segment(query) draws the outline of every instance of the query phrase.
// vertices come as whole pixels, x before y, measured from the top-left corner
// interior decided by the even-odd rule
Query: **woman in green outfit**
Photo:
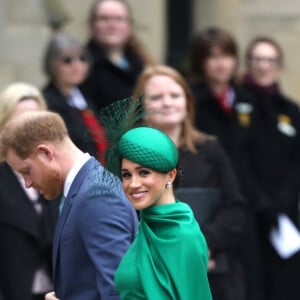
[[[134,207],[140,211],[140,223],[138,233],[132,245],[123,258],[115,274],[115,283],[122,300],[134,300],[138,299],[157,300],[175,299],[180,300],[208,300],[212,299],[207,276],[208,252],[207,244],[190,207],[186,204],[175,199],[173,189],[178,183],[181,172],[177,169],[178,161],[178,152],[176,146],[168,136],[159,130],[148,127],[138,127],[128,131],[122,135],[118,145],[121,158],[121,174],[124,191]]]

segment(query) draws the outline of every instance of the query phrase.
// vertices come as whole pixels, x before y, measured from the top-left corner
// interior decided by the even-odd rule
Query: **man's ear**
[[[53,148],[52,149],[51,145],[43,144],[39,144],[37,147],[37,154],[40,159],[50,161],[53,159],[54,155]]]

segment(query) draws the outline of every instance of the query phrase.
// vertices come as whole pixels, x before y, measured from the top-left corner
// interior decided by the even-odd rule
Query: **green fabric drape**
[[[122,300],[138,300],[136,299],[159,300],[175,299],[182,300],[208,300],[212,299],[207,276],[207,271],[208,253],[206,241],[199,228],[192,211],[188,205],[177,201],[176,203],[150,207],[141,212],[141,220],[139,228],[139,232],[132,246],[126,254],[119,267],[116,274],[116,286],[120,293]]]

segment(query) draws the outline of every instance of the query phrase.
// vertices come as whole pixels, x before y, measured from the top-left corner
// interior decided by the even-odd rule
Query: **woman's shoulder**
[[[61,98],[63,98],[63,96],[59,89],[56,86],[53,82],[50,82],[46,84],[42,90],[43,96],[44,96],[46,101],[49,102],[60,102]]]
[[[197,81],[190,84],[191,89],[196,101],[198,104],[209,100],[214,97],[208,85],[204,82],[200,81]]]
[[[213,136],[208,136],[210,137],[197,145],[197,153],[199,157],[201,156],[204,161],[212,163],[217,163],[221,161],[224,161],[228,160],[228,156],[225,150],[217,137]]]
[[[216,136],[204,133],[200,133],[202,134],[202,138],[201,139],[196,145],[197,152],[206,151],[215,151],[221,148],[223,148],[222,147],[217,137]]]
[[[278,96],[280,100],[284,103],[285,107],[293,113],[299,114],[300,110],[299,104],[293,99],[283,94],[279,94]]]
[[[106,57],[104,49],[93,40],[91,38],[87,43],[86,47],[88,51],[92,58],[93,63],[98,63],[106,59]]]

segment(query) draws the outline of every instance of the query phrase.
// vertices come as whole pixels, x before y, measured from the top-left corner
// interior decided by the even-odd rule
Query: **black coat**
[[[250,127],[248,143],[249,164],[253,177],[249,177],[248,186],[249,195],[256,208],[258,218],[259,238],[261,248],[264,286],[266,295],[264,299],[270,300],[285,299],[294,300],[299,299],[300,290],[298,280],[300,273],[300,252],[286,260],[281,259],[269,242],[269,233],[271,228],[277,224],[277,217],[279,213],[286,213],[299,229],[299,202],[300,180],[300,117],[299,108],[277,90],[265,95],[258,91],[253,91],[254,101],[254,108],[253,121]]]
[[[76,146],[84,152],[87,152],[91,155],[97,157],[97,149],[96,145],[93,140],[92,136],[89,130],[84,123],[79,111],[79,110],[68,105],[66,98],[51,81],[43,90],[43,94],[47,103],[48,109],[59,114],[64,120],[70,137]]]
[[[237,299],[244,300],[244,285],[243,274],[238,255],[242,242],[242,233],[246,214],[245,207],[245,201],[240,192],[238,183],[229,159],[217,139],[212,138],[200,143],[197,147],[197,155],[185,149],[180,149],[180,166],[183,172],[181,187],[210,187],[219,189],[221,193],[221,202],[214,216],[200,228],[203,232],[206,239],[213,258],[221,254],[225,255],[229,264],[229,271],[223,275],[216,275],[210,274],[209,278],[213,296],[215,300],[221,299],[226,300]]]
[[[255,113],[253,117],[253,121],[249,132],[248,149],[250,164],[253,176],[253,180],[251,185],[252,197],[257,199],[257,209],[262,212],[266,211],[272,213],[284,212],[288,214],[293,221],[299,226],[298,213],[297,214],[298,198],[300,190],[300,115],[298,106],[282,95],[277,94],[272,96],[265,96],[255,95]]]
[[[143,63],[136,53],[129,49],[124,52],[129,64],[129,70],[123,70],[112,63],[107,57],[103,49],[92,40],[88,43],[87,47],[92,57],[92,67],[89,75],[85,82],[82,84],[81,89],[86,96],[91,100],[96,109],[96,113],[98,113],[100,109],[114,102],[131,96],[133,91],[134,86],[139,75],[143,68]]]
[[[253,108],[253,100],[250,94],[241,88],[237,87],[233,87],[234,93],[235,95],[233,105],[233,110],[231,114],[224,112],[217,99],[207,85],[203,83],[192,86],[192,90],[196,101],[196,126],[201,130],[210,134],[217,136],[228,155],[238,176],[241,189],[244,190],[246,183],[243,182],[243,178],[247,177],[249,171],[246,151],[247,145],[247,134],[249,127],[252,122]]]
[[[1,240],[0,253],[0,287],[3,293],[4,299],[11,300],[17,300],[21,299],[28,300],[32,300],[31,291],[33,280],[35,270],[38,268],[41,261],[46,261],[50,277],[51,277],[51,262],[52,242],[56,223],[58,215],[58,203],[54,200],[50,202],[40,198],[43,209],[43,213],[41,217],[37,214],[31,201],[26,194],[15,175],[6,163],[0,163],[0,236]]]

